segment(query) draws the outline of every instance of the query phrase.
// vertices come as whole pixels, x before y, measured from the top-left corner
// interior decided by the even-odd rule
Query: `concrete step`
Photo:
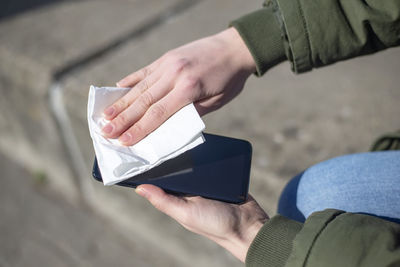
[[[146,245],[146,241],[136,237],[133,241],[125,238],[112,222],[98,216],[86,206],[72,205],[48,188],[46,178],[38,174],[34,174],[9,159],[0,152],[0,165],[2,172],[2,185],[0,189],[0,212],[1,216],[0,225],[0,266],[92,266],[107,267],[115,265],[122,266],[176,266],[180,264],[160,251]]]

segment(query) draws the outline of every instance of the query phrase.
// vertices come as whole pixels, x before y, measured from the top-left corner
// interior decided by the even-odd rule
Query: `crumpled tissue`
[[[195,147],[205,141],[202,132],[205,126],[193,104],[189,104],[181,109],[173,115],[159,127],[139,142],[132,146],[122,146],[117,139],[111,139],[103,137],[101,129],[109,122],[102,115],[103,110],[125,94],[131,89],[127,88],[105,87],[100,87],[90,86],[88,102],[88,121],[89,129],[104,185],[112,185],[149,170],[168,160],[178,156],[186,151]]]

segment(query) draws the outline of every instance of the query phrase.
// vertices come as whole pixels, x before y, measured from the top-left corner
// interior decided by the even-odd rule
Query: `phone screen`
[[[251,145],[248,141],[205,133],[204,135],[206,142],[188,151],[173,159],[169,160],[154,168],[142,174],[133,177],[119,183],[116,185],[131,187],[135,187],[141,184],[152,184],[158,186],[163,189],[168,193],[180,195],[199,196],[231,203],[243,203],[247,198],[249,182],[252,150]],[[101,175],[95,158],[93,169],[93,176],[97,181],[102,181]]]

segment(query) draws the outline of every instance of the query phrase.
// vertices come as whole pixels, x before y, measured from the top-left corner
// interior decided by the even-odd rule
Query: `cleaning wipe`
[[[173,115],[159,127],[139,142],[132,146],[122,146],[117,139],[111,139],[103,137],[101,129],[109,122],[102,115],[103,110],[128,92],[131,88],[99,87],[91,86],[89,91],[88,108],[88,122],[90,134],[93,141],[94,148],[104,185],[111,185],[122,181],[144,172],[197,146],[205,141],[202,132],[205,126],[193,104],[189,104],[181,109]]]

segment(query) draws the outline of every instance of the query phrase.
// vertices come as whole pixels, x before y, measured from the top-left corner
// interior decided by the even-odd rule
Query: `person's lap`
[[[400,222],[400,151],[388,151],[384,152],[373,152],[347,155],[331,159],[312,166],[292,179],[285,188],[282,193],[278,206],[278,213],[298,221],[303,221],[314,212],[323,210],[329,208],[340,209],[348,212],[363,213],[381,217],[393,221]]]

